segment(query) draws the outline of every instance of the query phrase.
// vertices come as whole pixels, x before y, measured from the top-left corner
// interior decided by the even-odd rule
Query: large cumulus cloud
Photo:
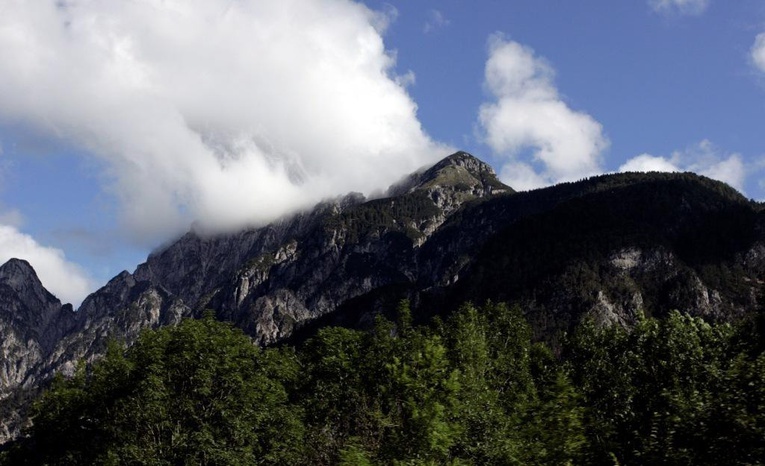
[[[405,173],[443,156],[449,149],[434,143],[422,129],[416,115],[416,106],[394,72],[395,59],[385,48],[381,35],[387,18],[348,0],[267,0],[239,2],[224,0],[39,0],[5,0],[0,8],[0,123],[28,125],[52,137],[63,139],[105,162],[104,188],[119,200],[122,223],[138,238],[156,239],[186,227],[191,220],[199,220],[212,227],[232,227],[267,221],[288,211],[307,206],[325,196],[386,186]]]
[[[502,179],[516,189],[530,189],[558,182],[573,180],[601,172],[601,153],[609,144],[601,125],[588,114],[571,109],[560,96],[553,82],[554,72],[551,66],[542,58],[536,56],[532,49],[516,42],[506,40],[500,35],[493,35],[489,42],[489,56],[485,69],[485,86],[494,99],[481,105],[479,113],[479,129],[485,142],[502,158],[506,159],[500,171]]]

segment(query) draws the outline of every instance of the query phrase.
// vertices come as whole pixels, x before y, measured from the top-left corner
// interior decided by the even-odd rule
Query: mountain
[[[233,322],[263,345],[291,338],[300,339],[322,325],[369,326],[378,312],[390,312],[402,297],[411,300],[418,320],[449,311],[464,300],[518,302],[524,310],[538,338],[552,341],[587,315],[601,322],[630,326],[640,314],[661,315],[674,308],[713,320],[737,320],[762,308],[765,274],[765,209],[722,183],[692,174],[628,174],[606,175],[528,192],[517,192],[499,181],[491,167],[465,152],[458,152],[392,186],[382,198],[368,199],[356,193],[320,203],[311,210],[286,217],[271,224],[234,233],[212,235],[195,229],[149,256],[132,274],[124,271],[86,299],[76,313],[45,291],[30,266],[22,261],[11,261],[0,268],[0,327],[3,335],[0,386],[5,407],[23,404],[27,391],[40,386],[56,372],[71,374],[78,361],[90,361],[102,354],[110,337],[131,343],[143,329],[176,324],[185,317],[198,317],[211,308],[219,319]],[[23,416],[13,409],[1,413],[6,437],[13,434]]]
[[[0,440],[9,436],[8,424],[14,425],[22,420],[15,411],[11,408],[15,401],[23,400],[23,394],[35,381],[35,374],[40,370],[40,366],[60,340],[62,336],[73,329],[75,315],[70,305],[65,306],[44,288],[35,272],[27,261],[12,259],[0,267],[0,337],[0,412]]]
[[[558,186],[516,196],[498,203],[497,210],[511,212],[548,198],[552,207],[518,218],[487,241],[456,288],[453,299],[516,301],[521,303],[538,335],[542,337],[567,330],[586,313],[601,322],[630,326],[640,314],[662,316],[674,309],[715,321],[734,321],[762,307],[765,273],[765,212],[762,205],[748,200],[724,184],[691,174],[654,174],[605,175],[567,186]],[[575,189],[579,194],[563,200],[562,193]]]

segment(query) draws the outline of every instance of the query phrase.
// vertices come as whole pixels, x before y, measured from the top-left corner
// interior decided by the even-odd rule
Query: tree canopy
[[[371,332],[326,327],[299,347],[257,348],[246,335],[209,315],[200,320],[185,320],[178,327],[146,331],[130,349],[113,342],[104,358],[89,367],[83,366],[70,380],[59,376],[34,406],[34,425],[0,457],[0,464],[182,464],[227,465],[246,464],[365,465],[487,464],[528,465],[595,464],[761,464],[765,455],[765,357],[761,322],[736,327],[711,323],[674,312],[664,319],[643,318],[633,330],[582,323],[557,353],[535,341],[521,310],[501,304],[464,305],[449,318],[414,327],[407,302],[400,304],[396,322],[379,318]]]

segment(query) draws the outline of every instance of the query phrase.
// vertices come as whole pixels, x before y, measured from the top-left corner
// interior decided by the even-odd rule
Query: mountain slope
[[[47,378],[54,372],[72,373],[78,360],[90,361],[102,353],[109,338],[132,342],[143,328],[177,324],[181,318],[199,316],[206,308],[215,309],[219,318],[233,321],[262,343],[273,342],[290,335],[294,329],[323,315],[332,313],[347,301],[387,286],[412,282],[417,279],[417,251],[450,215],[466,203],[475,202],[513,190],[499,182],[489,166],[468,154],[461,152],[448,157],[429,169],[409,176],[390,190],[389,197],[367,201],[359,193],[320,203],[312,210],[283,219],[266,226],[223,235],[213,235],[192,231],[168,246],[151,254],[133,273],[123,272],[87,298],[66,325],[54,327],[59,331],[39,353],[39,367],[27,368],[2,384],[10,390],[24,380],[33,385]],[[23,354],[15,347],[13,353]]]
[[[599,177],[587,182],[592,189],[583,195],[559,202],[555,207],[520,218],[487,241],[454,293],[456,299],[517,300],[527,309],[538,334],[547,335],[569,328],[585,313],[601,321],[630,325],[640,313],[661,315],[673,309],[715,320],[734,320],[762,306],[765,275],[765,217],[761,206],[749,201],[723,184],[691,174],[627,174]],[[535,194],[557,197],[557,186]],[[504,203],[523,202],[517,198]]]
[[[330,323],[364,328],[377,313],[392,309],[400,298],[411,299],[419,319],[449,311],[462,301],[509,301],[521,304],[538,338],[553,339],[588,314],[603,322],[630,326],[640,313],[661,315],[674,308],[717,320],[735,320],[762,307],[765,276],[765,210],[722,183],[692,174],[630,174],[606,175],[519,194],[500,182],[489,165],[461,151],[391,187],[384,197],[368,200],[359,194],[349,194],[265,226],[218,236],[194,230],[154,253],[131,274],[125,271],[86,299],[76,314],[45,292],[27,264],[13,261],[0,268],[0,316],[4,339],[2,366],[8,375],[0,379],[0,395],[25,387],[39,386],[55,372],[71,373],[78,361],[91,361],[103,353],[108,338],[134,342],[142,329],[177,324],[183,317],[198,317],[207,309],[213,309],[219,319],[234,322],[262,345],[310,333],[312,329]]]

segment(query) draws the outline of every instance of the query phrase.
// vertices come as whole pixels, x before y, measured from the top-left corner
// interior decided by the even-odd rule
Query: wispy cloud
[[[451,21],[445,17],[441,11],[433,9],[428,12],[428,17],[423,27],[423,32],[427,34],[435,31],[441,29],[448,27],[451,23]]]
[[[16,209],[2,210],[2,205],[0,205],[0,225],[11,226],[15,228],[19,228],[23,224],[24,218],[20,211]]]
[[[77,307],[86,296],[90,292],[95,288],[94,280],[79,266],[67,260],[62,250],[41,245],[30,236],[21,232],[13,226],[0,224],[0,265],[12,258],[24,259],[32,265],[41,281],[46,288],[63,302],[68,302]]]
[[[705,12],[710,3],[710,0],[649,0],[649,4],[654,11],[663,14],[699,15]]]
[[[743,192],[746,179],[747,171],[741,155],[737,153],[725,153],[708,140],[704,140],[682,151],[676,151],[667,157],[642,154],[629,160],[618,169],[622,172],[635,171],[647,172],[651,171],[670,172],[679,172],[690,171],[722,181]]]
[[[588,114],[573,110],[562,100],[553,82],[554,72],[553,67],[542,58],[535,56],[533,50],[516,42],[506,40],[500,35],[493,35],[489,42],[489,56],[485,70],[485,86],[494,98],[480,107],[479,116],[479,130],[483,139],[497,155],[506,159],[500,171],[501,178],[516,189],[530,189],[563,181],[573,180],[600,172],[600,155],[609,144],[600,124]]]
[[[765,73],[765,33],[761,33],[756,36],[753,46],[750,51],[752,62],[761,72]]]
[[[0,119],[60,138],[106,162],[105,190],[119,199],[123,227],[151,243],[183,229],[195,219],[214,227],[234,227],[267,221],[330,195],[385,187],[403,174],[443,157],[449,149],[433,141],[423,130],[416,114],[417,107],[404,87],[410,79],[395,76],[395,55],[386,50],[381,33],[395,17],[395,10],[375,12],[358,3],[341,0],[231,2],[226,0],[171,2],[161,0],[77,2],[42,0],[33,2],[7,1],[0,16]]]

